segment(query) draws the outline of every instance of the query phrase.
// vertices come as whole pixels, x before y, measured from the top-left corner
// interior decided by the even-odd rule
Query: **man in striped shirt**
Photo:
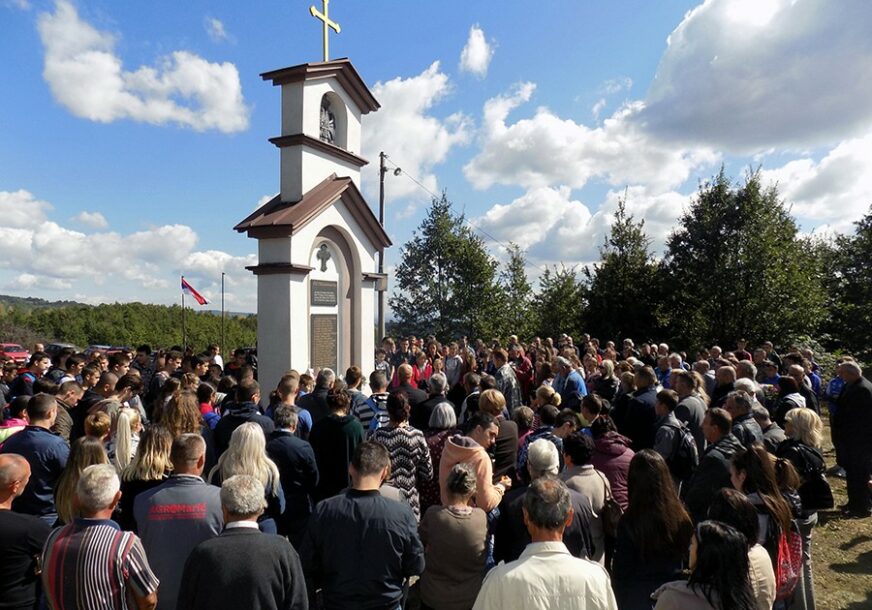
[[[113,466],[102,464],[87,467],[83,472],[76,488],[76,495],[82,516],[67,526],[54,530],[49,536],[43,551],[43,586],[48,605],[52,610],[155,609],[157,601],[158,579],[151,570],[139,538],[134,533],[121,531],[118,525],[110,518],[120,498],[120,482]]]

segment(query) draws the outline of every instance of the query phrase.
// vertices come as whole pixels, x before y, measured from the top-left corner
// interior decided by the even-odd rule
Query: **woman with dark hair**
[[[628,508],[628,500],[627,479],[631,461],[635,454],[630,447],[632,441],[618,433],[616,426],[608,415],[600,415],[590,426],[595,446],[591,461],[595,469],[603,473],[609,482],[612,495],[624,511]]]
[[[402,497],[411,507],[416,519],[420,519],[420,503],[417,485],[433,479],[433,467],[429,449],[423,433],[409,424],[411,408],[405,392],[396,392],[389,395],[387,402],[387,410],[390,420],[389,424],[375,430],[369,439],[384,446],[389,452],[391,459],[391,473],[388,480],[400,491]]]
[[[778,388],[778,395],[772,409],[773,419],[780,427],[784,428],[786,415],[790,410],[796,408],[802,408],[807,406],[805,399],[799,392],[799,388],[796,380],[786,375],[779,377],[777,384]]]
[[[349,413],[351,402],[350,394],[343,388],[344,384],[329,391],[326,400],[330,413],[315,423],[310,433],[309,440],[314,452],[319,471],[319,480],[315,495],[316,502],[337,495],[350,484],[348,467],[356,448],[364,439],[364,430],[358,419]]]
[[[771,610],[775,601],[776,587],[774,568],[768,553],[757,541],[759,533],[759,525],[756,508],[742,493],[734,489],[724,488],[715,494],[708,512],[708,519],[722,522],[735,528],[746,537],[749,571],[749,579],[757,610]]]
[[[622,610],[647,609],[651,607],[650,595],[664,584],[678,578],[693,532],[692,520],[677,495],[670,471],[663,458],[653,450],[641,450],[632,458],[628,473],[628,506],[619,523],[612,566],[612,582],[618,606]]]
[[[691,541],[689,564],[692,573],[687,581],[670,582],[656,591],[652,597],[656,600],[655,610],[756,610],[748,577],[748,562],[745,537],[733,527],[716,521],[704,521],[698,525]]]
[[[790,506],[783,496],[778,484],[772,459],[764,447],[758,443],[748,449],[737,451],[732,459],[730,468],[733,487],[744,494],[757,510],[759,525],[758,542],[766,548],[774,565],[777,565],[778,553],[778,543],[780,535],[787,532],[791,528],[792,514]]]

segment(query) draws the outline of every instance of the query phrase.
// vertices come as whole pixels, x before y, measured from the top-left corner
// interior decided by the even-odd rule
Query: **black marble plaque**
[[[311,314],[310,319],[310,360],[312,368],[322,368],[329,367],[335,371],[337,364],[338,340],[337,314]]]
[[[310,280],[310,306],[321,306],[332,307],[337,305],[338,301],[338,283],[333,281],[315,280]]]

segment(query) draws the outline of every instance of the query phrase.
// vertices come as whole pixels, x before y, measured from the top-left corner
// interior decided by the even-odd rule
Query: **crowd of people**
[[[769,341],[750,352],[744,339],[726,351],[715,345],[689,357],[662,344],[606,343],[563,335],[558,339],[439,343],[434,337],[383,340],[371,369],[288,371],[274,387],[260,388],[254,355],[238,349],[226,366],[216,344],[199,354],[178,348],[154,352],[146,344],[131,352],[79,354],[70,348],[51,357],[37,348],[24,368],[3,362],[0,384],[0,608],[322,608],[476,610],[498,608],[771,610],[777,608],[815,609],[811,543],[819,511],[834,507],[827,474],[846,477],[849,503],[840,508],[848,519],[872,514],[872,446],[865,438],[872,422],[872,387],[853,358],[841,357],[831,378],[824,379],[812,350],[789,348],[780,356]],[[828,410],[837,462],[828,472],[822,454],[821,405]]]

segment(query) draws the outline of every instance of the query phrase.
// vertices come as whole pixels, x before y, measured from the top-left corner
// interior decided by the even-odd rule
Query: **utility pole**
[[[383,151],[379,153],[380,164],[379,175],[379,223],[384,230],[385,219],[384,214],[384,188],[385,176],[387,169],[385,165],[386,155]],[[384,290],[378,290],[378,305],[377,309],[378,321],[378,341],[382,340],[386,335],[385,322],[386,294]],[[378,255],[378,274],[384,274],[384,248],[380,248]]]

